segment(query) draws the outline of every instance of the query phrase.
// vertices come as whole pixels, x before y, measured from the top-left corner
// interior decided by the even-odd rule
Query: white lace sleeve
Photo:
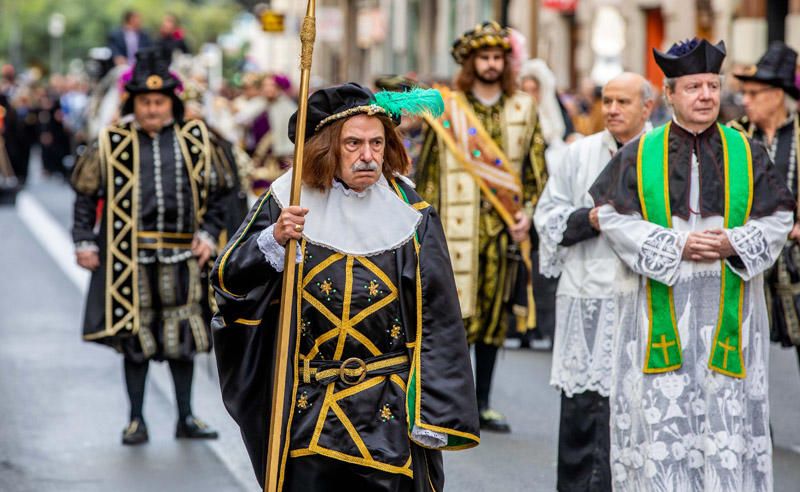
[[[282,272],[284,268],[285,254],[285,247],[280,245],[275,239],[273,232],[275,225],[273,224],[261,232],[257,240],[258,247],[270,265],[274,268],[276,272]],[[301,251],[298,247],[296,250],[296,262],[299,263],[302,259]]]
[[[793,217],[791,212],[780,211],[770,216],[748,221],[745,225],[725,231],[732,246],[746,268],[738,268],[728,261],[727,264],[741,277],[745,280],[749,280],[769,268],[776,260],[785,243],[788,234],[792,227]]]
[[[540,198],[534,214],[534,224],[539,235],[539,272],[546,277],[555,278],[561,274],[564,264],[567,249],[559,245],[567,228],[567,223],[570,216],[576,208],[570,201],[571,181],[564,175],[569,174],[569,169],[556,169],[550,177]]]
[[[414,427],[411,433],[411,439],[415,442],[425,447],[436,449],[441,448],[447,445],[447,436],[446,434],[424,429],[418,427]]]
[[[539,252],[540,272],[544,277],[555,278],[561,274],[564,265],[565,257],[565,249],[559,245],[567,228],[568,220],[573,210],[565,209],[555,213],[551,214],[542,229],[542,234],[540,235]]]
[[[623,262],[636,273],[669,285],[674,285],[679,277],[682,253],[687,234],[644,221],[638,214],[630,215],[619,214],[611,205],[602,205],[598,214],[601,230],[606,236],[612,247]]]

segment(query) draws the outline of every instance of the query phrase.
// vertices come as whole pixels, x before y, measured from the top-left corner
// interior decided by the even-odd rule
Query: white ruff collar
[[[365,256],[376,255],[400,247],[413,237],[422,218],[422,214],[406,203],[392,190],[385,177],[381,176],[379,181],[362,192],[356,192],[346,188],[338,181],[334,181],[332,188],[324,192],[302,185],[301,206],[309,209],[302,235],[310,242],[346,255]],[[289,203],[292,175],[291,169],[275,181],[271,187],[272,194],[280,208]]]

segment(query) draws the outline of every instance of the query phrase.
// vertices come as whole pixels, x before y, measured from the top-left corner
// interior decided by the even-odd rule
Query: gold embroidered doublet
[[[298,369],[291,422],[291,457],[315,454],[392,473],[412,475],[406,411],[406,381],[408,377],[407,332],[401,313],[398,289],[397,249],[369,257],[344,255],[316,245],[303,243],[304,261],[298,265],[297,352]],[[411,242],[403,246],[414,248]]]
[[[111,126],[103,130],[99,136],[96,151],[93,157],[79,163],[80,169],[76,183],[84,182],[79,191],[92,194],[102,191],[106,200],[104,212],[106,251],[104,268],[105,272],[105,330],[87,335],[83,339],[92,340],[113,336],[122,331],[138,333],[141,321],[140,317],[139,282],[137,265],[139,234],[137,221],[139,217],[140,158],[138,132],[131,122],[123,126]],[[201,121],[190,121],[174,127],[190,182],[192,198],[196,215],[194,219],[196,229],[199,225],[207,208],[211,159],[211,148],[207,129]],[[92,182],[98,186],[97,190],[89,189]],[[88,180],[80,176],[91,176]]]

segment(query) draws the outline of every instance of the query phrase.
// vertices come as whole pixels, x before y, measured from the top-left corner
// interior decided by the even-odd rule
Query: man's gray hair
[[[655,99],[655,94],[652,85],[648,80],[643,80],[641,88],[641,100],[643,105],[650,101]]]

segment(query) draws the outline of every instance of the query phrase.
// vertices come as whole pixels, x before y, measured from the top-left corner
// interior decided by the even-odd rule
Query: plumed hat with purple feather
[[[712,73],[719,74],[726,54],[725,44],[722,40],[714,46],[705,39],[692,38],[694,39],[674,43],[666,53],[653,49],[654,59],[666,77],[672,78],[701,73]]]

